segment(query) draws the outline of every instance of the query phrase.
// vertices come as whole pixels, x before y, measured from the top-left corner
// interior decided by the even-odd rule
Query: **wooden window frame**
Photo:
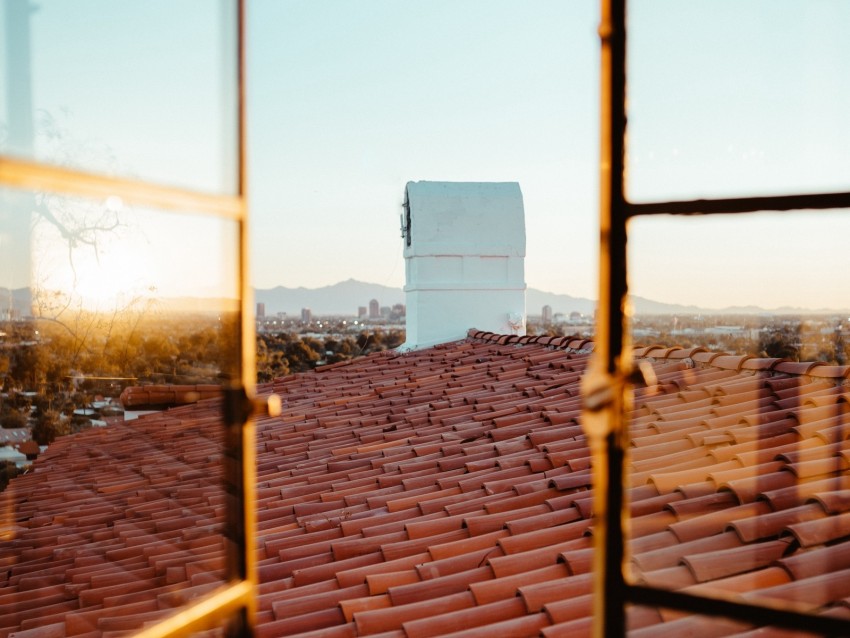
[[[238,291],[240,302],[240,327],[241,373],[224,392],[223,427],[225,489],[227,502],[224,533],[226,549],[226,582],[210,593],[183,607],[167,618],[140,631],[136,636],[146,638],[162,638],[187,635],[192,632],[224,625],[228,636],[251,636],[255,627],[257,576],[256,555],[254,549],[256,531],[255,474],[256,470],[254,425],[250,416],[259,408],[252,399],[256,381],[255,359],[256,341],[249,273],[245,103],[245,61],[246,33],[245,0],[232,0],[236,11],[237,109],[237,189],[235,194],[211,194],[139,180],[120,178],[0,155],[0,187],[88,197],[102,200],[114,195],[129,203],[154,207],[168,214],[194,214],[234,221],[238,227]]]
[[[600,157],[600,243],[599,298],[594,355],[582,383],[584,401],[583,420],[593,454],[595,527],[594,598],[594,636],[612,638],[626,635],[626,606],[630,604],[677,609],[698,614],[727,617],[763,626],[767,617],[771,626],[815,632],[827,635],[850,635],[850,621],[807,613],[793,609],[793,605],[752,604],[731,598],[712,598],[630,583],[626,575],[626,471],[625,462],[628,443],[628,416],[632,402],[631,389],[636,372],[633,367],[627,311],[627,221],[638,215],[671,214],[683,215],[850,208],[850,192],[798,194],[794,195],[633,203],[627,200],[624,187],[626,127],[626,73],[627,0],[601,0],[600,38],[601,42]]]

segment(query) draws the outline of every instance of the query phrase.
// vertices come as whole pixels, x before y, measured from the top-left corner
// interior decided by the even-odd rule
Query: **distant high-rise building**
[[[377,319],[381,318],[380,304],[377,299],[372,299],[369,303],[369,319]]]
[[[312,322],[312,313],[310,308],[301,308],[301,323],[308,324]]]
[[[258,302],[256,306],[256,318],[261,319],[265,318],[265,304],[262,302]]]
[[[552,307],[548,305],[544,305],[542,309],[542,321],[544,325],[549,325],[552,323],[553,313]]]
[[[358,319],[362,319],[367,317],[367,308],[364,306],[359,306],[358,309]]]

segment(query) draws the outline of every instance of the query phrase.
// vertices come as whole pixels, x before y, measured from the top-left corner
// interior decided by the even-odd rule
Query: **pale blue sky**
[[[525,276],[530,287],[595,298],[597,265],[598,13],[596,1],[397,1],[251,0],[250,26],[252,201],[255,223],[255,280],[261,288],[277,284],[319,286],[350,277],[401,286],[404,268],[396,220],[406,180],[517,180],[525,198],[528,244]],[[850,189],[850,46],[843,29],[850,23],[850,3],[834,0],[636,0],[631,3],[629,183],[632,196],[639,200]],[[850,306],[850,291],[831,274],[847,270],[844,243],[833,238],[850,238],[850,225],[837,215],[806,217],[740,219],[728,227],[716,219],[687,223],[658,219],[634,223],[631,236],[634,293],[662,300],[716,307],[735,304]]]
[[[298,1],[252,0],[250,7],[250,70],[252,205],[255,216],[255,280],[260,288],[277,284],[319,286],[351,277],[389,285],[403,285],[404,269],[398,219],[407,180],[482,181],[519,181],[525,200],[528,242],[527,279],[533,285],[588,294],[594,277],[595,161],[598,134],[596,5],[592,2],[519,1]],[[579,251],[561,249],[568,242],[582,247]]]
[[[689,2],[656,0],[632,2],[630,42],[630,120],[629,177],[631,197],[640,200],[850,190],[850,42],[845,31],[850,22],[850,3],[840,0],[705,0]],[[727,217],[639,219],[632,224],[630,238],[634,294],[663,300],[713,307],[737,305],[850,308],[850,283],[844,275],[850,266],[847,245],[850,240],[850,211],[843,213],[752,214],[730,221]]]
[[[529,286],[579,296],[596,297],[598,226],[598,8],[595,0],[248,0],[249,162],[254,284],[317,287],[350,278],[401,287],[405,273],[397,219],[408,180],[518,181],[524,194],[528,242],[525,277]],[[850,41],[844,31],[850,20],[850,1],[834,0],[635,0],[631,1],[629,191],[637,199],[850,189]],[[33,19],[33,98],[37,116],[50,115],[60,136],[40,135],[37,153],[82,166],[213,191],[231,190],[234,138],[228,125],[234,109],[227,4],[196,0],[39,0]],[[660,300],[716,307],[732,304],[850,306],[850,294],[838,273],[846,272],[850,214],[789,217],[743,219],[728,227],[714,219],[691,223],[661,219],[635,222],[631,238],[634,293]],[[169,229],[161,224],[149,228],[148,239],[168,231],[181,237],[193,255],[229,239],[206,238],[178,218]],[[170,266],[164,280],[204,281],[204,260],[185,260],[178,270],[175,257],[152,259]]]

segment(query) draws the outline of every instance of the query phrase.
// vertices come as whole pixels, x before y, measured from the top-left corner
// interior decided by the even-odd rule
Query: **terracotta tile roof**
[[[470,334],[467,340],[404,354],[385,352],[277,380],[260,388],[283,398],[283,415],[258,421],[259,635],[346,636],[543,636],[587,635],[590,628],[593,494],[589,454],[581,426],[579,381],[594,344],[580,339]],[[632,422],[630,567],[638,581],[690,591],[793,600],[816,613],[850,616],[850,403],[844,385],[848,368],[738,357],[704,351],[653,347],[636,352],[654,366],[659,387],[637,389]],[[219,485],[218,401],[214,399],[57,440],[3,495],[14,514],[12,539],[0,544],[0,633],[31,636],[112,635],[153,621],[220,582],[224,560],[219,536],[225,501]],[[643,607],[629,613],[633,634],[682,636],[706,620]],[[752,628],[737,622],[712,621],[726,635],[747,635]]]

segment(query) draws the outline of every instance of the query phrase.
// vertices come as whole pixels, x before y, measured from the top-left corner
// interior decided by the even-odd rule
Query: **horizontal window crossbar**
[[[246,581],[232,583],[221,587],[204,597],[175,612],[172,616],[135,634],[133,638],[168,638],[188,635],[190,632],[213,628],[224,623],[234,614],[249,604],[251,599],[254,595],[254,588],[252,584]]]
[[[759,600],[757,604],[700,596],[639,585],[631,585],[625,584],[625,597],[628,602],[645,606],[671,608],[703,615],[722,616],[761,626],[765,625],[802,630],[829,636],[850,636],[850,621],[831,616],[815,615],[791,609],[793,602],[783,602],[782,606],[772,601]]]
[[[801,194],[778,196],[768,196],[736,198],[706,199],[641,203],[623,202],[628,217],[657,214],[693,215],[702,214],[739,213],[765,211],[784,211],[810,209],[850,208],[850,192]]]
[[[129,179],[112,177],[0,155],[0,186],[4,187],[75,195],[97,199],[105,199],[109,197],[120,197],[124,202],[160,209],[186,213],[202,214],[236,220],[243,220],[245,207],[242,197],[232,195],[217,195]]]

